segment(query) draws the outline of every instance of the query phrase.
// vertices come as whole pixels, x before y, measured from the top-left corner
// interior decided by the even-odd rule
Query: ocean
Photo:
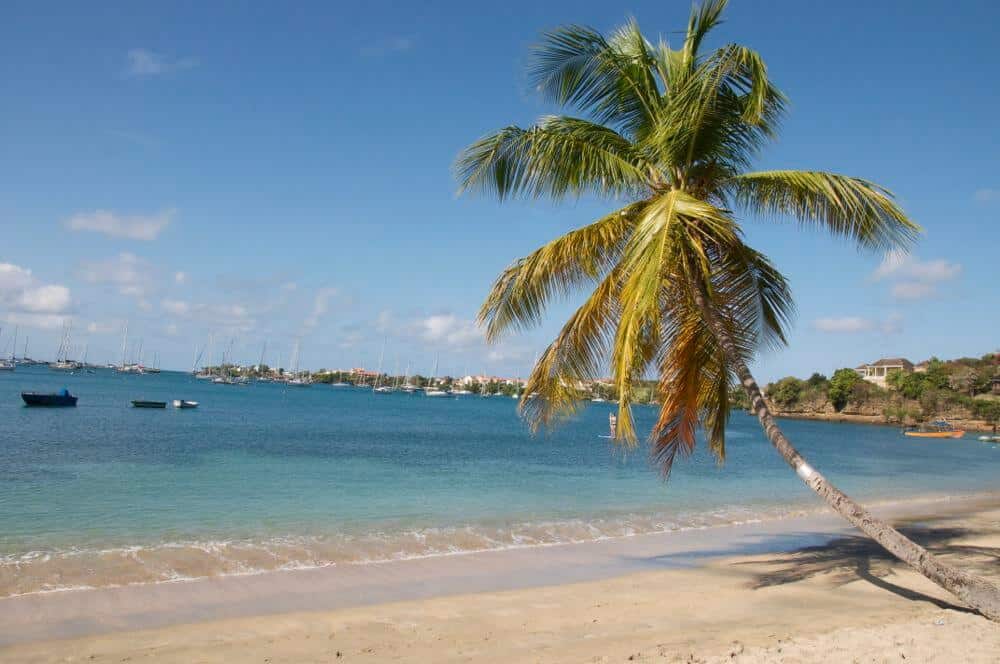
[[[721,466],[703,449],[678,461],[667,483],[650,464],[645,446],[626,452],[604,439],[611,403],[592,403],[556,430],[532,437],[511,398],[467,396],[443,399],[322,385],[300,388],[265,383],[246,386],[215,385],[186,374],[119,375],[107,370],[67,375],[41,367],[19,367],[15,373],[0,373],[0,597],[41,592],[380,561],[483,550],[547,545],[779,518],[823,509],[768,444],[753,417],[735,412],[728,427],[728,459]],[[1000,472],[1000,446],[981,443],[971,435],[962,440],[905,439],[895,427],[785,420],[781,426],[815,467],[857,499],[878,502],[994,491]],[[25,408],[20,391],[54,391],[66,387],[80,398],[77,409]],[[130,408],[130,399],[172,400],[178,397],[201,402],[195,410],[147,410]],[[639,429],[649,431],[656,410],[639,405],[635,413]]]

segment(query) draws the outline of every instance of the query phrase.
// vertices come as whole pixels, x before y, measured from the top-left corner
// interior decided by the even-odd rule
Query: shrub
[[[835,371],[829,382],[828,396],[836,411],[841,411],[847,404],[853,393],[855,386],[863,381],[854,369],[843,368]]]

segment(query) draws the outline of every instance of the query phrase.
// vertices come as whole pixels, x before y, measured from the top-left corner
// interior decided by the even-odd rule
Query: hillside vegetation
[[[1000,395],[993,394],[992,381],[1000,372],[1000,353],[991,353],[978,358],[962,358],[944,361],[933,358],[927,364],[926,371],[909,373],[898,371],[890,373],[886,378],[887,388],[882,388],[861,378],[853,368],[837,369],[830,378],[816,372],[805,380],[790,376],[766,385],[765,396],[779,415],[830,418],[840,415],[883,421],[889,423],[911,424],[942,418],[962,422],[977,428],[995,428],[1000,420]]]

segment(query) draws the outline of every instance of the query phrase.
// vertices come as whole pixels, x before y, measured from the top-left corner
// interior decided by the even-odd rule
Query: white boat
[[[983,442],[1000,443],[1000,435],[983,435],[978,437],[978,440]]]
[[[15,356],[16,352],[17,334],[18,330],[16,326],[13,338],[11,355],[9,360],[0,359],[0,371],[16,371],[16,358]]]
[[[174,399],[172,403],[174,408],[183,409],[190,409],[197,408],[200,402],[194,401]]]
[[[331,384],[331,387],[343,388],[344,387],[348,387],[352,386],[348,383],[344,382],[339,382]]]
[[[425,396],[430,397],[444,397],[451,396],[446,392],[437,388],[433,389],[429,389],[425,391]]]
[[[388,385],[380,385],[382,377],[382,368],[384,357],[384,352],[386,343],[386,339],[384,338],[380,354],[376,377],[372,389],[373,393],[380,394],[388,394],[394,392],[394,388]]]

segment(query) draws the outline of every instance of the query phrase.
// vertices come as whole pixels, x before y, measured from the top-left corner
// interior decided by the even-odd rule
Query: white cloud
[[[934,295],[936,290],[934,285],[917,281],[903,281],[893,285],[890,292],[893,297],[906,300],[913,300],[922,299]]]
[[[185,284],[188,278],[186,273],[182,271],[179,271],[174,274],[174,282],[177,284]]]
[[[59,285],[47,285],[34,288],[25,289],[19,298],[19,303],[23,311],[35,313],[59,313],[68,309],[71,302],[70,292],[67,287]]]
[[[890,278],[909,279],[924,282],[938,282],[952,279],[958,276],[963,268],[960,264],[941,259],[922,261],[916,257],[899,251],[891,251],[886,254],[882,262],[873,274],[873,279],[878,280]]]
[[[31,327],[49,330],[58,329],[64,326],[70,320],[70,316],[61,314],[44,314],[17,312],[9,312],[3,316],[3,320],[8,324],[26,327]]]
[[[882,262],[872,275],[873,281],[889,280],[897,282],[889,289],[893,297],[912,300],[925,298],[935,295],[937,291],[935,284],[954,279],[960,275],[962,270],[961,264],[948,261],[943,259],[923,260],[900,251],[887,252]]]
[[[895,334],[902,331],[902,317],[899,313],[893,312],[882,322],[874,319],[853,316],[820,318],[813,321],[813,327],[820,332],[839,334],[854,334],[868,332],[877,330],[883,334]]]
[[[975,192],[974,197],[976,201],[986,203],[1000,200],[1000,189],[994,188],[981,188]]]
[[[76,214],[67,219],[64,223],[66,227],[74,231],[98,232],[113,237],[144,241],[151,241],[156,239],[160,234],[172,221],[176,210],[168,209],[152,215],[121,215],[104,210]]]
[[[119,331],[119,325],[114,323],[109,322],[91,321],[86,327],[87,332],[93,334],[107,334]]]
[[[179,332],[178,328],[176,324],[170,323],[165,327],[165,331],[167,335],[172,336],[176,336]]]
[[[450,346],[465,346],[483,340],[483,334],[473,321],[459,318],[452,314],[431,315],[419,321],[418,326],[422,338],[426,341],[436,343],[444,343]]]
[[[303,326],[306,331],[315,329],[318,325],[322,317],[329,311],[329,301],[339,293],[338,289],[331,287],[327,287],[319,289],[315,296],[312,310],[308,317],[304,321]]]
[[[171,59],[161,54],[145,49],[133,49],[128,51],[127,56],[128,63],[126,73],[134,77],[149,77],[192,68],[199,64],[198,60],[190,57],[177,59]]]
[[[148,262],[129,252],[122,252],[117,257],[103,261],[84,262],[81,266],[80,272],[83,279],[91,283],[100,284],[109,284],[115,287],[121,295],[137,298],[141,300],[148,295],[152,288],[152,267]]]
[[[859,317],[841,317],[837,318],[821,318],[814,321],[814,326],[818,331],[832,333],[857,333],[871,330],[875,328],[875,324],[872,320]]]
[[[61,285],[40,283],[33,275],[30,269],[8,263],[0,263],[0,304],[12,313],[27,315],[50,315],[63,314],[71,308],[72,300],[69,288]]]
[[[161,308],[166,312],[172,315],[179,316],[185,316],[189,314],[191,310],[191,307],[189,303],[184,301],[169,299],[165,299],[161,301]]]

